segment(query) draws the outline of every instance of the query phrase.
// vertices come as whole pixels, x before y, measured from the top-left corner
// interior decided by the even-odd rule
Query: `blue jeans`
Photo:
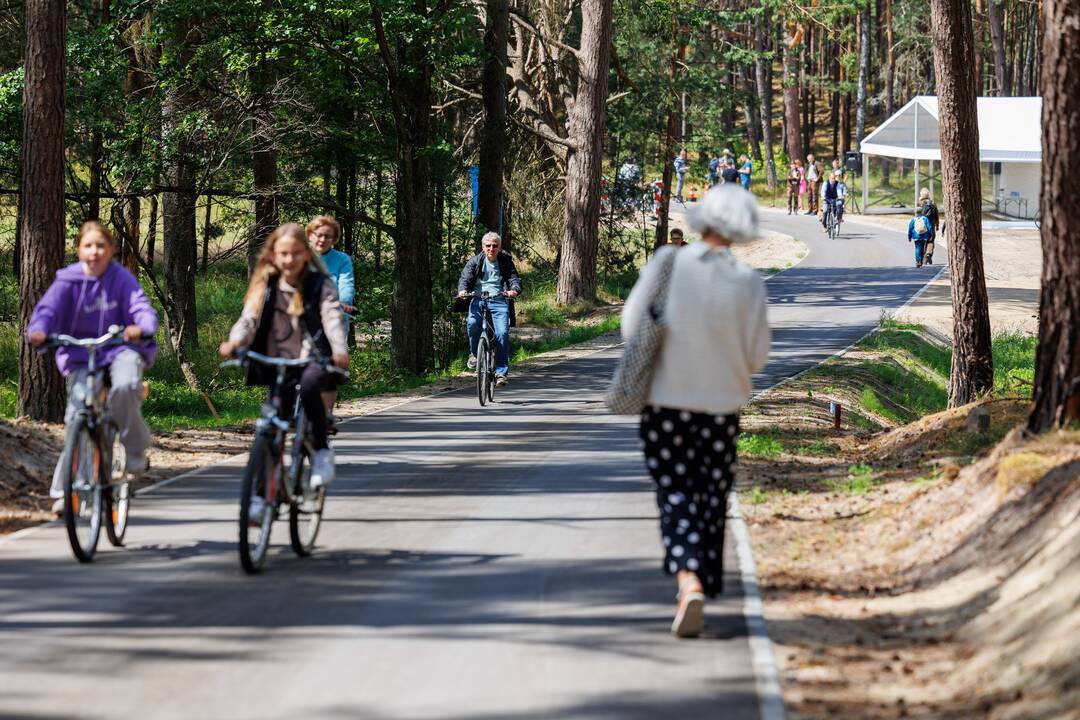
[[[492,315],[494,327],[496,344],[495,353],[495,375],[504,375],[508,374],[509,356],[509,304],[506,298],[502,297],[488,299],[488,305]],[[469,337],[470,354],[476,355],[477,349],[483,326],[483,319],[480,299],[474,298],[470,304],[467,328]]]
[[[681,173],[677,172],[677,185],[675,195],[675,197],[681,200],[682,198],[682,192],[685,179],[685,173]]]
[[[916,238],[914,241],[915,259],[916,263],[922,263],[924,255],[927,239],[922,239]]]

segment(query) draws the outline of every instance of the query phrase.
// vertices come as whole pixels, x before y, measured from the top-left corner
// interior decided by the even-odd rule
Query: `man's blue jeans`
[[[508,373],[509,357],[509,303],[505,297],[497,297],[488,299],[488,303],[492,316],[494,325],[496,345],[495,360],[495,374],[504,376]],[[476,356],[477,349],[483,326],[483,320],[481,308],[481,299],[473,298],[470,305],[467,328],[468,329],[470,353]]]

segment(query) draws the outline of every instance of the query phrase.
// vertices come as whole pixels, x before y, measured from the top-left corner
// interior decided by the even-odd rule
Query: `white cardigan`
[[[767,296],[764,282],[758,272],[736,259],[727,248],[699,242],[681,248],[665,247],[646,265],[626,302],[622,315],[622,335],[625,340],[631,338],[654,292],[657,274],[657,259],[665,252],[677,252],[664,316],[666,324],[663,345],[650,389],[649,404],[712,414],[735,413],[750,397],[752,389],[751,376],[762,369],[767,363],[771,334],[767,319]]]

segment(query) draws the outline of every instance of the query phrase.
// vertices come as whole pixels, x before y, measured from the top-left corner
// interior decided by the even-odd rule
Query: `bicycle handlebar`
[[[109,329],[107,333],[97,338],[78,338],[65,334],[49,334],[43,346],[51,348],[70,346],[87,348],[104,346],[112,344],[123,344],[129,342],[121,338],[124,328],[113,324]],[[142,336],[139,340],[147,340],[146,336]]]
[[[332,364],[332,359],[318,354],[294,359],[269,356],[246,348],[238,348],[235,352],[236,357],[218,364],[220,368],[241,366],[250,361],[254,361],[264,365],[286,368],[295,367],[305,367],[312,363],[320,364],[328,372],[340,374],[345,377],[349,377],[349,372]]]
[[[500,291],[494,294],[486,293],[477,294],[475,291],[464,294],[464,296],[457,296],[463,298],[474,298],[489,299],[499,297],[506,297],[506,291]]]

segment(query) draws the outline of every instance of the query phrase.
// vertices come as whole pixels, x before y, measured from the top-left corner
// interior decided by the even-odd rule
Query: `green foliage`
[[[844,480],[835,479],[828,481],[827,485],[832,491],[845,494],[856,495],[866,494],[875,484],[874,477],[874,469],[870,466],[862,463],[849,466],[848,476]]]
[[[780,441],[768,434],[752,434],[744,433],[739,436],[737,444],[738,451],[745,456],[763,458],[773,458],[779,456],[785,449]]]

